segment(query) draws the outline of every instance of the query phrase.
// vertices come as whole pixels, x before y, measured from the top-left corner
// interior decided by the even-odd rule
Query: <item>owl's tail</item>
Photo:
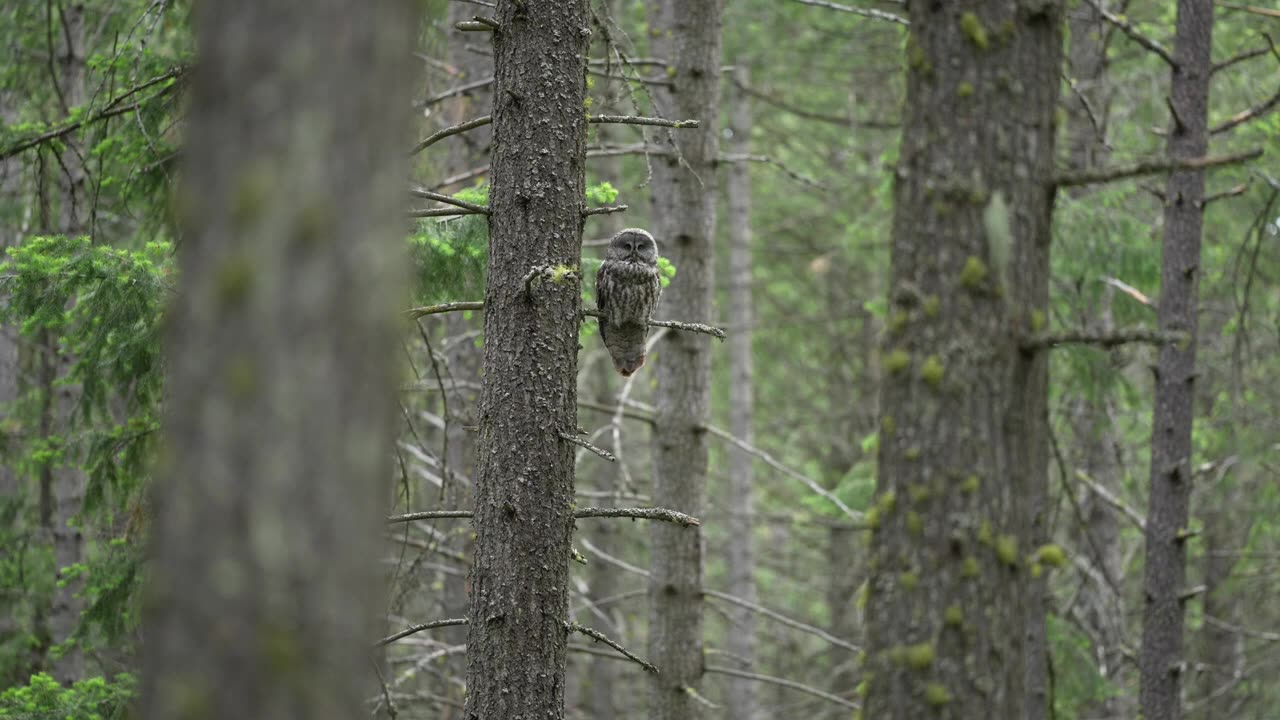
[[[616,370],[625,377],[629,377],[645,364],[646,357],[645,346],[648,328],[642,324],[609,324],[607,330],[601,334],[606,347],[609,352]]]

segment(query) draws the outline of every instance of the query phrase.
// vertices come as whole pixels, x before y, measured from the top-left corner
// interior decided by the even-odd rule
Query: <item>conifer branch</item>
[[[854,709],[860,709],[859,705],[838,696],[810,686],[789,679],[765,675],[719,666],[705,666],[705,672],[727,675],[786,687],[812,696],[821,698],[833,703]]]
[[[907,19],[894,14],[872,9],[857,8],[823,0],[793,0],[799,3],[853,14],[868,18],[891,22],[905,26],[911,25]]]
[[[607,645],[616,650],[627,658],[640,665],[648,672],[655,674],[659,673],[658,668],[630,652],[625,647],[609,638],[601,632],[572,621],[568,621],[564,624],[569,632],[578,632]]]
[[[584,209],[583,216],[602,215],[623,212],[629,209],[629,206],[625,204],[617,204],[619,205],[604,206],[593,208]]]
[[[629,124],[650,126],[667,127],[680,129],[699,128],[699,121],[694,119],[677,121],[656,117],[608,115],[593,115],[588,117],[588,122],[595,124],[605,123],[610,124]]]
[[[469,623],[466,618],[455,618],[435,621],[423,624],[412,626],[404,630],[384,638],[375,643],[375,647],[381,647],[414,634],[424,631],[441,627],[465,625]]]
[[[1280,89],[1269,98],[1257,105],[1240,112],[1221,123],[1213,127],[1209,131],[1210,135],[1215,135],[1227,132],[1243,124],[1262,117],[1280,105]]]
[[[429,136],[418,144],[409,152],[410,156],[416,155],[426,148],[447,137],[490,124],[492,120],[492,115],[485,115],[438,131]]]
[[[574,513],[575,518],[624,518],[657,520],[679,524],[686,527],[693,526],[700,526],[701,522],[696,518],[686,514],[663,508],[608,508],[589,507],[577,509]]]
[[[414,319],[428,315],[461,311],[479,311],[484,309],[484,303],[481,301],[462,301],[458,302],[449,302],[436,305],[413,308],[405,312],[409,317]]]
[[[711,335],[723,341],[727,336],[723,329],[705,324],[663,320],[651,320],[647,323],[654,327],[662,327],[691,332]],[[599,318],[603,315],[598,309],[583,308],[582,315]]]
[[[710,597],[719,599],[742,607],[774,620],[783,625],[811,634],[839,647],[856,652],[862,650],[857,646],[834,636],[822,629],[793,619],[763,606],[726,593],[708,589],[704,589],[703,594]]]
[[[433,511],[423,511],[392,516],[387,518],[387,524],[393,524],[410,522],[422,520],[443,519],[469,518],[473,517],[473,512],[464,510],[435,510]]]
[[[415,197],[432,200],[469,210],[478,214],[490,215],[490,209],[486,206],[458,199],[451,196],[431,191],[424,188],[411,188],[409,191],[410,195]]]
[[[1241,163],[1260,157],[1264,153],[1260,147],[1252,150],[1224,155],[1185,159],[1173,159],[1163,158],[1143,160],[1131,164],[1109,168],[1100,168],[1071,173],[1063,173],[1056,176],[1053,183],[1058,187],[1071,187],[1109,182],[1139,176],[1182,170],[1196,170]]]
[[[1117,16],[1109,11],[1097,0],[1086,0],[1099,14],[1104,20],[1118,28],[1127,36],[1136,43],[1161,57],[1171,67],[1175,68],[1179,66],[1171,54],[1159,43],[1143,34],[1124,18]]]
[[[589,451],[610,462],[616,462],[617,458],[607,451],[594,445],[589,442],[570,433],[560,431],[559,436],[564,439]]]
[[[1114,331],[1096,331],[1081,329],[1036,334],[1025,338],[1019,347],[1025,352],[1033,352],[1067,344],[1076,344],[1093,345],[1108,349],[1125,344],[1141,343],[1161,345],[1185,341],[1188,336],[1183,332],[1168,332],[1143,328],[1131,328]]]

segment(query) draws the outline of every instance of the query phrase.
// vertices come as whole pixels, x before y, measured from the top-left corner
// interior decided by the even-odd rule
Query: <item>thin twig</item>
[[[623,212],[629,209],[629,206],[625,204],[620,204],[616,205],[606,206],[586,209],[582,212],[583,216],[602,215]]]
[[[414,634],[424,631],[441,627],[465,625],[469,623],[466,618],[457,618],[434,621],[424,624],[412,626],[402,631],[389,636],[378,641],[374,647],[381,647]]]
[[[1240,112],[1221,123],[1208,130],[1211,135],[1221,134],[1250,121],[1262,117],[1280,105],[1280,89],[1268,99],[1257,105]]]
[[[1084,484],[1100,498],[1123,514],[1140,530],[1145,532],[1146,526],[1143,516],[1124,502],[1105,487],[1096,482],[1080,469],[1074,473],[1075,478]]]
[[[667,127],[680,129],[695,128],[699,127],[699,121],[695,119],[676,121],[655,117],[608,115],[594,115],[588,117],[588,122],[593,124],[606,123]]]
[[[1228,189],[1217,193],[1210,194],[1200,201],[1200,207],[1203,208],[1215,201],[1230,197],[1241,195],[1248,190],[1249,184],[1247,181]]]
[[[704,588],[703,594],[715,598],[743,607],[770,618],[784,625],[816,636],[836,646],[856,652],[862,648],[843,640],[817,627],[795,620],[763,606],[729,594]]]
[[[830,9],[858,15],[863,17],[896,23],[905,26],[911,25],[907,19],[894,14],[872,9],[857,8],[839,4],[825,0],[793,0],[802,4]]]
[[[663,508],[608,508],[588,507],[579,509],[574,512],[575,518],[589,518],[593,517],[606,518],[625,518],[657,520],[675,523],[686,527],[693,526],[700,526],[701,522],[696,518],[686,514]]]
[[[406,213],[406,217],[412,218],[445,217],[460,216],[482,214],[488,214],[460,208],[455,209],[443,208],[439,209],[411,210]]]
[[[469,518],[473,517],[473,512],[464,510],[437,510],[435,511],[422,511],[391,516],[386,519],[389,524],[410,522],[422,520]]]
[[[418,109],[425,108],[455,96],[465,94],[471,91],[483,88],[494,83],[494,78],[490,76],[446,90],[415,103],[414,107]]]
[[[1109,168],[1100,168],[1071,173],[1058,174],[1052,182],[1059,187],[1069,187],[1103,183],[1137,176],[1182,170],[1196,170],[1245,162],[1259,157],[1264,153],[1260,147],[1252,150],[1225,155],[1185,159],[1172,159],[1164,158],[1143,160],[1127,165]]]
[[[642,667],[647,671],[654,674],[659,674],[658,668],[630,652],[625,647],[609,638],[601,632],[569,620],[566,624],[566,629],[571,632],[578,632],[608,645]]]
[[[727,675],[782,686],[824,699],[830,702],[854,709],[859,709],[860,705],[819,689],[794,681],[787,679],[718,666],[705,666],[705,672]]]

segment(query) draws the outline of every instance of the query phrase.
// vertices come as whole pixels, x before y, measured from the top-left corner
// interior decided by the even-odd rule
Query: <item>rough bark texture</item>
[[[652,230],[662,252],[675,265],[678,272],[664,292],[657,315],[706,322],[711,319],[713,247],[716,213],[716,171],[719,125],[721,0],[662,0],[651,20],[654,54],[667,59],[671,85],[652,89],[658,113],[673,119],[697,119],[702,125],[696,130],[657,131],[663,146],[674,142],[678,154],[653,159]],[[649,660],[661,670],[650,678],[649,715],[653,720],[681,720],[698,716],[698,704],[691,691],[699,691],[703,670],[702,580],[703,539],[699,528],[654,522],[650,527],[651,555],[649,590]],[[704,510],[708,453],[705,430],[710,404],[710,344],[707,335],[667,331],[656,345],[656,423],[653,438],[654,504],[700,517]]]
[[[576,379],[580,296],[577,275],[581,252],[586,117],[584,112],[586,51],[590,34],[586,0],[503,0],[495,13],[502,29],[494,34],[495,77],[489,262],[486,291],[484,377],[480,400],[474,551],[468,649],[466,714],[478,719],[562,717],[564,710],[568,567],[574,503],[573,446],[559,435],[576,432]],[[531,270],[558,266],[576,271],[555,280],[549,274],[524,282]]]
[[[1145,555],[1143,633],[1140,666],[1141,680],[1140,707],[1143,717],[1177,720],[1182,717],[1181,689],[1185,666],[1183,652],[1183,598],[1186,580],[1185,533],[1188,521],[1192,479],[1191,468],[1193,410],[1200,251],[1203,219],[1204,173],[1201,169],[1171,173],[1165,189],[1161,286],[1158,314],[1160,331],[1188,333],[1189,341],[1161,346],[1157,365]],[[1208,146],[1207,124],[1213,14],[1213,0],[1179,0],[1170,103],[1174,113],[1166,150],[1172,160],[1204,156]]]
[[[729,394],[730,404],[729,417],[730,433],[754,445],[753,420],[754,381],[752,345],[754,317],[752,290],[751,182],[748,162],[738,162],[728,165],[726,186],[729,230],[729,283],[727,321],[733,332],[727,343],[730,379]],[[753,524],[753,456],[737,447],[729,449],[728,509],[727,524],[728,545],[726,554],[729,593],[751,602],[756,602],[755,565],[752,536]],[[741,65],[736,71],[730,125],[731,135],[728,143],[734,155],[749,154],[752,123],[750,97],[739,88],[751,86],[747,68]],[[732,627],[726,639],[727,650],[749,665],[755,662],[755,613],[745,608],[735,607],[728,612]],[[756,715],[755,681],[731,678],[726,684],[726,705],[729,717],[750,720]]]
[[[1027,711],[1027,669],[1028,581],[1035,548],[1028,546],[1042,504],[1046,443],[1046,363],[1043,355],[1029,356],[1018,351],[1019,335],[1045,321],[1054,129],[1062,48],[1061,3],[1031,0],[984,0],[958,3],[910,3],[908,92],[896,187],[891,254],[890,318],[884,341],[878,481],[868,615],[869,694],[862,715],[869,719],[1020,717]]]
[[[184,287],[169,323],[171,390],[167,460],[157,489],[146,605],[142,718],[351,718],[367,714],[366,699],[376,695],[368,648],[380,625],[382,577],[376,558],[390,486],[390,448],[396,380],[398,311],[404,300],[398,239],[402,230],[410,40],[417,25],[411,2],[386,1],[358,6],[338,0],[283,6],[244,0],[199,4],[196,20],[200,55],[194,75],[185,183],[180,204],[188,231],[179,245]]]

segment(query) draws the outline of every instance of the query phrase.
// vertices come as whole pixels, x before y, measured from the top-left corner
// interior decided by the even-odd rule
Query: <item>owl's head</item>
[[[638,228],[626,228],[615,234],[611,240],[608,255],[610,259],[656,264],[658,255],[655,240],[649,232]]]

